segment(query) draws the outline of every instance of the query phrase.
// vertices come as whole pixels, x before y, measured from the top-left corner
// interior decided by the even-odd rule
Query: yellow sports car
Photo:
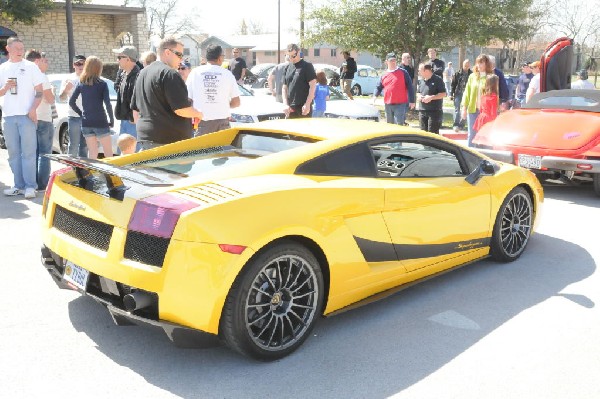
[[[224,342],[235,351],[262,360],[278,359],[292,352],[308,337],[317,319],[363,304],[427,277],[491,255],[496,261],[513,261],[522,254],[533,230],[544,192],[530,170],[494,161],[470,149],[439,136],[389,124],[349,120],[307,119],[270,121],[230,129],[135,154],[99,161],[55,155],[51,159],[69,165],[53,174],[43,204],[43,263],[59,286],[77,290],[105,305],[117,323],[153,324],[162,327],[176,344]]]

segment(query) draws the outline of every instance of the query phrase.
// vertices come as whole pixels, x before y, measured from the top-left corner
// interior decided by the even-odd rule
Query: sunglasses
[[[184,55],[184,54],[176,50],[170,49],[171,48],[167,49],[174,54],[180,59],[182,59]]]
[[[121,59],[128,58],[128,56],[122,55],[118,55],[116,58],[120,60]]]
[[[73,66],[77,66],[79,67],[84,66],[84,62],[78,62],[73,64],[75,65]]]
[[[187,67],[180,67],[179,66],[178,71],[184,71],[188,69]]]

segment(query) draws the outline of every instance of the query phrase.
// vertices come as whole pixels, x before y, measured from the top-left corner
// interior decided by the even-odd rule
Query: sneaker
[[[36,197],[36,193],[35,189],[31,188],[26,188],[25,191],[24,195],[26,199],[32,199]]]
[[[9,196],[23,195],[23,190],[15,187],[13,187],[3,190],[4,195]]]
[[[459,126],[454,126],[453,128],[454,132],[459,132],[460,128],[459,130]]]

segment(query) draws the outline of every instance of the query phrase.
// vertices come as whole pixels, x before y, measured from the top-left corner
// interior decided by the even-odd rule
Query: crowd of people
[[[99,57],[76,55],[72,61],[74,72],[64,81],[57,94],[61,101],[68,101],[69,155],[96,158],[101,148],[105,156],[113,156],[111,132],[116,120],[120,121],[118,145],[120,153],[126,154],[229,128],[232,109],[240,106],[240,92],[238,85],[245,78],[247,66],[238,49],[233,49],[233,57],[224,69],[225,52],[220,45],[209,45],[205,52],[206,62],[194,69],[184,57],[184,44],[177,38],[165,38],[159,44],[156,52],[146,52],[140,56],[134,46],[125,46],[113,50],[119,67],[114,86],[118,96],[113,110],[108,85],[101,77],[103,65]],[[485,124],[495,119],[498,111],[509,108],[509,90],[503,74],[495,65],[495,57],[483,54],[478,56],[472,69],[469,60],[465,60],[459,70],[437,58],[437,51],[431,47],[427,52],[429,59],[418,65],[419,82],[415,93],[413,82],[415,76],[410,54],[402,53],[400,65],[394,52],[386,55],[386,68],[373,95],[373,103],[382,92],[387,123],[406,125],[406,113],[411,109],[418,109],[420,129],[438,134],[443,118],[443,100],[447,95],[454,103],[453,129],[457,131],[467,128],[469,146],[476,132]],[[23,195],[27,198],[35,198],[37,190],[45,190],[50,172],[50,162],[44,155],[51,153],[54,130],[52,120],[56,118],[55,95],[46,75],[49,62],[44,53],[36,50],[25,51],[24,43],[16,36],[7,40],[8,61],[0,65],[0,96],[4,96],[2,124],[15,185],[3,191],[8,196]],[[329,96],[326,75],[303,58],[301,48],[293,43],[287,46],[285,61],[273,68],[268,78],[269,87],[276,100],[284,105],[286,118],[324,117]],[[512,106],[517,107],[527,102],[540,88],[540,62],[523,63]],[[340,86],[349,99],[353,99],[351,84],[357,69],[356,62],[346,50],[340,70]],[[593,89],[585,70],[580,70],[572,88]]]

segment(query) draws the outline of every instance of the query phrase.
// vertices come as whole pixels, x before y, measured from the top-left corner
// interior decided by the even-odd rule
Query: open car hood
[[[490,146],[495,149],[521,147],[562,150],[576,150],[600,141],[600,115],[596,113],[583,111],[552,109],[520,109],[503,113],[493,122],[485,125],[477,134],[474,140],[475,144]]]

